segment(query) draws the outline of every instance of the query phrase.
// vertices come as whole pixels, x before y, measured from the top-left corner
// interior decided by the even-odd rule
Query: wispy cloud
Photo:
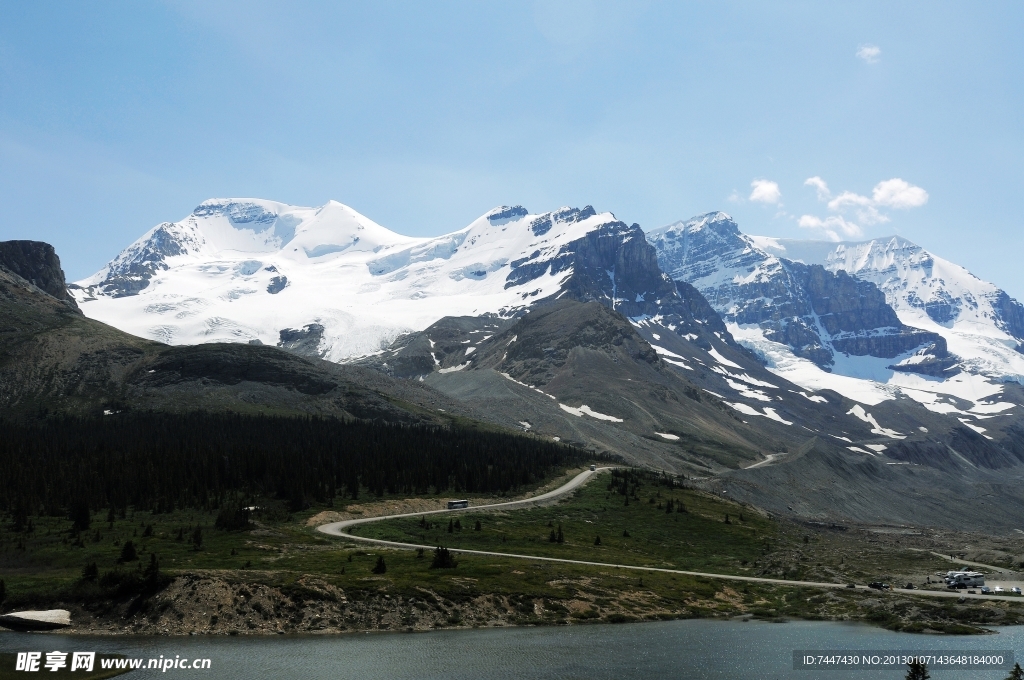
[[[821,177],[815,176],[805,180],[804,186],[812,186],[816,189],[819,200],[824,201],[830,198],[831,194],[827,184]]]
[[[822,230],[829,239],[835,241],[841,240],[840,233],[845,237],[850,238],[857,238],[863,236],[863,231],[857,224],[850,222],[839,216],[830,216],[823,219],[810,215],[802,215],[798,221],[798,225],[802,228]]]
[[[865,44],[858,47],[856,54],[856,56],[868,64],[874,64],[880,61],[881,50],[878,46],[871,44]]]
[[[748,199],[753,202],[760,202],[768,204],[779,204],[781,197],[781,192],[777,183],[773,181],[765,180],[755,180],[751,182],[752,191]]]
[[[728,201],[736,204],[743,203],[745,199],[740,195],[738,191],[734,189],[727,198]]]
[[[857,237],[862,235],[861,225],[873,225],[890,221],[890,217],[880,210],[885,208],[900,209],[907,209],[919,207],[927,203],[929,197],[927,191],[900,178],[889,179],[876,184],[870,197],[849,191],[844,191],[834,197],[822,177],[815,176],[807,179],[804,184],[815,188],[818,200],[827,203],[828,210],[836,214],[823,219],[812,215],[803,215],[798,222],[800,227],[823,230],[828,237],[836,240],[840,233],[849,237]],[[851,221],[851,212],[855,216],[856,222]]]

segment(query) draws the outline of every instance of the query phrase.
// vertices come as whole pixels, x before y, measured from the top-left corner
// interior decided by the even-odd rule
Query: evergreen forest
[[[283,501],[295,512],[315,503],[333,504],[335,497],[358,498],[361,489],[372,494],[506,493],[535,484],[552,474],[589,458],[582,450],[532,437],[462,428],[327,419],[200,413],[184,414],[136,413],[89,419],[63,418],[36,424],[0,423],[0,509],[21,517],[38,513],[52,515],[107,508],[123,512],[129,507],[158,513],[186,507],[212,509],[237,500],[262,498]]]

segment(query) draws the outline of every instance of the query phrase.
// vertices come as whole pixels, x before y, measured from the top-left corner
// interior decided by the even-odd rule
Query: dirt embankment
[[[295,633],[333,633],[375,631],[419,631],[443,628],[570,624],[594,620],[619,621],[671,618],[694,615],[665,605],[654,592],[626,588],[614,598],[593,596],[580,591],[587,579],[562,584],[574,593],[565,599],[535,598],[526,596],[490,594],[467,595],[455,600],[421,587],[415,595],[405,597],[380,593],[352,595],[314,576],[301,577],[294,585],[280,587],[234,581],[217,574],[200,572],[179,576],[165,589],[142,604],[129,602],[101,607],[61,604],[72,612],[72,628],[59,631],[65,633],[123,635],[257,635]]]

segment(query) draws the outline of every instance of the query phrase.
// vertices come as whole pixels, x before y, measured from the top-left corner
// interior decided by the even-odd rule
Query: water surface
[[[211,658],[212,670],[135,671],[124,678],[192,678],[293,680],[450,680],[575,679],[602,680],[690,678],[755,678],[846,679],[903,678],[903,671],[793,671],[793,649],[964,650],[1010,649],[1024,659],[1024,626],[1004,627],[994,636],[929,636],[898,633],[858,624],[827,622],[776,622],[691,620],[615,625],[605,624],[565,627],[486,629],[416,633],[385,633],[318,636],[228,637],[215,636],[151,637],[74,636],[54,634],[0,633],[0,651],[92,651],[147,658],[166,657]],[[960,671],[934,671],[937,680],[1004,678],[1008,671]]]

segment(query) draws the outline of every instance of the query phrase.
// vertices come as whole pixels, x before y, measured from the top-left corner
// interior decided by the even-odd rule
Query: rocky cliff
[[[0,242],[0,266],[27,281],[46,293],[77,310],[77,304],[68,291],[63,269],[52,245],[42,242],[23,240]]]

